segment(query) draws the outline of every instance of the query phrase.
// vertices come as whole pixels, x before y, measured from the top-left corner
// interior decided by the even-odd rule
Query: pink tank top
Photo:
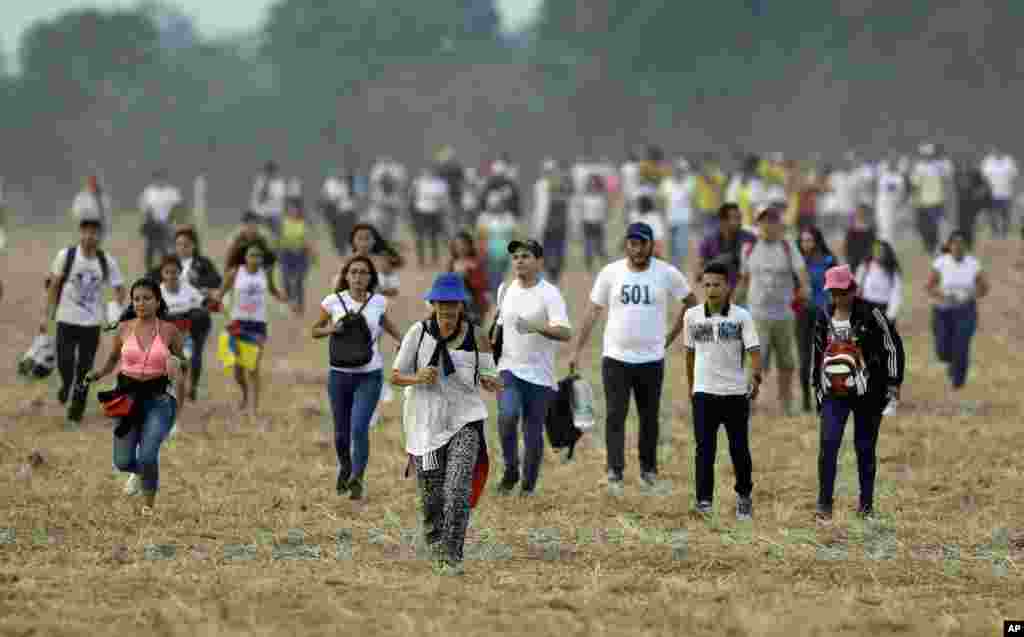
[[[139,379],[157,377],[166,374],[168,360],[170,353],[158,330],[148,350],[143,350],[135,333],[135,327],[133,327],[130,337],[124,340],[121,352],[121,372],[131,377]]]

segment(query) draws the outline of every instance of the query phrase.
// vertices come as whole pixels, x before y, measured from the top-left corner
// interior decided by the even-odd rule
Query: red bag
[[[105,415],[111,418],[126,417],[131,413],[134,402],[131,396],[124,393],[105,402],[101,402]]]

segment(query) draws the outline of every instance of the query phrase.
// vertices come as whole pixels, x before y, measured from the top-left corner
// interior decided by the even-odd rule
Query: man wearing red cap
[[[819,488],[816,519],[824,524],[831,521],[838,456],[846,422],[852,411],[854,418],[854,436],[860,486],[859,516],[873,516],[873,495],[877,463],[876,448],[880,424],[884,410],[898,399],[904,375],[905,359],[902,341],[894,325],[888,321],[881,310],[856,297],[856,282],[848,265],[831,267],[825,274],[825,287],[831,302],[817,314],[813,330],[811,383],[814,388],[818,411],[820,415]]]

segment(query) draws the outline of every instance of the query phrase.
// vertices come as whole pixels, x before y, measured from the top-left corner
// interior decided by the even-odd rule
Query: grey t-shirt
[[[802,255],[793,242],[784,239],[776,242],[757,241],[749,253],[743,252],[741,271],[750,275],[750,284],[747,300],[752,317],[756,320],[783,320],[795,318],[791,306],[794,297],[795,287],[794,276],[806,271],[806,265]],[[788,241],[788,248],[784,245],[783,241]]]

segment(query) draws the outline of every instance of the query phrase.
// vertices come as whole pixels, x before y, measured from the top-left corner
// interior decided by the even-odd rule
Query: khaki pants
[[[754,319],[765,368],[767,368],[768,362],[773,356],[776,366],[781,370],[792,370],[796,368],[795,343],[795,319],[772,320]]]

